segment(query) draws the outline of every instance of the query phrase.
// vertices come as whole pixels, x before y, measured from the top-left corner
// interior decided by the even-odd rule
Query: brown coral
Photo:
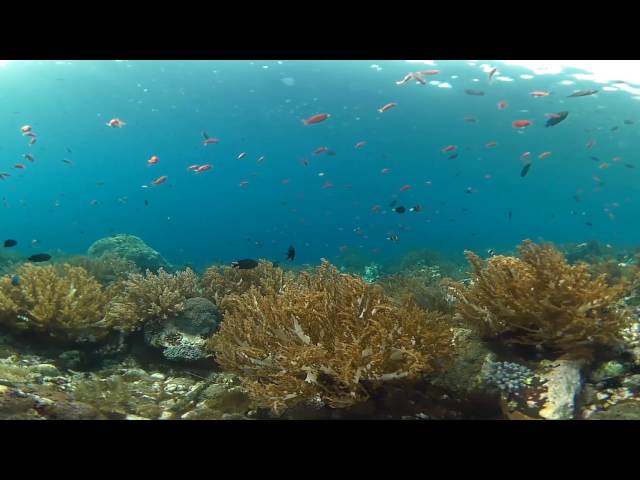
[[[474,326],[486,337],[500,336],[507,343],[534,345],[560,352],[588,351],[598,345],[611,346],[620,342],[622,329],[628,324],[629,314],[615,304],[625,295],[626,288],[624,284],[608,286],[605,275],[593,276],[587,264],[570,265],[554,247],[548,244],[537,245],[526,239],[519,248],[520,258],[501,256],[494,256],[484,262],[473,252],[465,252],[473,270],[473,284],[469,289],[459,283],[449,283],[452,293],[458,300],[457,315]]]
[[[279,290],[264,291],[252,286],[247,292],[228,296],[225,301],[225,319],[218,333],[212,337],[210,344],[221,366],[240,375],[246,388],[258,404],[278,411],[297,404],[312,402],[338,407],[346,407],[368,398],[373,390],[389,381],[401,379],[413,379],[441,368],[452,353],[451,331],[442,314],[425,312],[412,303],[400,306],[388,301],[379,286],[369,285],[358,277],[339,273],[336,268],[325,262],[315,272],[302,274]]]
[[[440,276],[427,269],[404,272],[400,274],[387,275],[378,279],[376,283],[382,286],[386,294],[398,303],[405,303],[411,299],[415,301],[420,307],[430,310],[434,310],[446,313],[452,313],[453,308],[449,300],[447,287],[441,284]]]
[[[204,297],[219,305],[224,297],[231,294],[240,294],[249,290],[252,286],[256,287],[261,291],[279,291],[286,283],[291,281],[294,277],[293,273],[287,272],[267,261],[260,260],[257,267],[253,269],[239,269],[228,266],[211,266],[205,272],[202,280]]]
[[[0,281],[0,322],[15,331],[26,332],[43,333],[62,341],[94,340],[104,336],[108,333],[106,326],[97,324],[102,320],[109,297],[100,284],[82,268],[64,264],[61,273],[53,266],[35,266],[31,264],[24,264],[17,270],[20,280],[19,286],[13,285],[9,277],[3,277]]]
[[[200,290],[196,274],[190,268],[172,275],[160,268],[157,275],[147,270],[145,274],[130,274],[127,280],[115,283],[111,288],[114,298],[109,304],[105,322],[125,332],[140,328],[144,323],[150,320],[164,320],[175,316],[183,310],[185,299],[200,296]]]
[[[67,259],[65,263],[83,268],[103,285],[108,285],[119,280],[125,280],[129,274],[141,272],[135,263],[112,253],[107,253],[97,258],[82,256],[77,256]]]

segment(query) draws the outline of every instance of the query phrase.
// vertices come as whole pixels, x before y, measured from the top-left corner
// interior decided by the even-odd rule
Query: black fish
[[[567,98],[589,96],[598,93],[598,90],[590,89],[586,90],[580,90],[568,96]]]
[[[51,259],[51,255],[42,253],[38,254],[34,254],[27,259],[32,262],[43,262],[47,261]]]
[[[292,245],[288,248],[287,255],[287,259],[292,261],[295,259],[296,251],[294,246]]]
[[[12,247],[16,245],[17,245],[18,242],[16,240],[10,239],[8,239],[4,241],[4,247]]]
[[[395,212],[401,214],[405,213],[406,209],[404,206],[399,206],[394,209]]]
[[[476,96],[484,96],[485,94],[485,92],[480,90],[471,89],[467,89],[464,91],[467,95]]]
[[[531,166],[531,163],[528,163],[522,168],[520,176],[523,177],[525,177],[528,173]]]
[[[570,112],[564,111],[562,112],[558,112],[555,116],[548,119],[545,125],[546,127],[550,127],[556,125],[566,119],[569,113]]]
[[[392,200],[394,201],[390,202],[389,207],[391,208],[393,207],[397,204],[397,200]]]
[[[250,259],[244,259],[233,262],[231,265],[234,268],[242,270],[245,269],[252,269],[257,267],[258,266],[258,262],[254,260]]]
[[[636,122],[634,120],[630,120],[626,119],[628,120],[624,120],[624,124],[627,125],[632,125]]]
[[[496,73],[497,72],[497,68],[493,68],[490,72],[488,78],[488,79],[490,83],[493,77]]]

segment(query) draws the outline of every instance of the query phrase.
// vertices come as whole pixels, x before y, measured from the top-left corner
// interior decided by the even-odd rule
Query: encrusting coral
[[[225,316],[220,329],[210,340],[210,347],[215,351],[217,362],[224,368],[239,375],[245,387],[257,404],[277,412],[299,404],[328,405],[335,408],[346,407],[367,399],[375,389],[393,380],[412,380],[443,368],[452,354],[452,333],[446,315],[423,311],[413,303],[398,306],[387,299],[379,286],[367,284],[359,277],[341,273],[326,261],[312,273],[304,272],[278,290],[259,289],[253,286],[246,293],[227,295],[224,304]]]
[[[24,264],[16,271],[20,283],[14,284],[11,278],[6,276],[0,279],[0,323],[14,331],[44,334],[62,341],[96,340],[108,333],[107,326],[98,324],[103,318],[109,298],[108,294],[99,283],[83,268],[64,265],[61,271],[53,266],[35,266],[31,264]]]
[[[125,280],[117,282],[110,287],[114,293],[114,297],[108,305],[108,310],[104,322],[122,331],[127,332],[141,328],[145,322],[152,320],[164,320],[175,316],[183,310],[185,299],[200,296],[200,288],[196,274],[190,269],[170,274],[159,268],[157,275],[147,270],[145,274],[132,274]]]
[[[628,290],[625,282],[611,286],[607,284],[606,275],[593,275],[586,263],[570,265],[558,250],[549,244],[537,245],[527,239],[518,248],[520,257],[493,256],[484,262],[473,252],[465,252],[473,270],[473,284],[469,288],[460,283],[448,282],[451,292],[457,298],[456,315],[475,327],[484,337],[499,337],[506,343],[520,344],[537,346],[560,353],[587,354],[596,346],[613,347],[622,341],[621,331],[629,322],[629,313],[618,304]]]
[[[203,287],[203,296],[208,299],[217,304],[221,304],[224,297],[231,294],[240,294],[246,292],[253,286],[264,292],[268,291],[279,290],[288,282],[292,281],[295,275],[291,272],[286,272],[282,269],[273,265],[271,262],[260,260],[257,267],[252,269],[239,269],[228,266],[212,266],[208,268],[204,274],[202,281]]]

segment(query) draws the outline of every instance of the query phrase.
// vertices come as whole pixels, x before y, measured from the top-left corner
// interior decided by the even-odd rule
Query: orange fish
[[[397,103],[392,103],[394,102],[386,104],[385,105],[378,109],[379,114],[380,113],[383,113],[397,106]]]
[[[109,127],[114,128],[120,128],[126,125],[126,123],[120,119],[116,118],[112,118],[106,125]]]
[[[202,165],[196,168],[195,171],[197,173],[201,173],[209,170],[212,169],[212,165],[210,164],[204,164],[206,165]]]
[[[158,163],[160,159],[156,156],[155,155],[153,156],[146,162],[150,165],[154,165]]]
[[[32,126],[30,125],[24,125],[26,126],[22,126],[21,129],[22,133],[25,134],[32,131]]]
[[[552,152],[548,151],[544,151],[546,152],[542,152],[538,157],[539,160],[542,160],[551,156],[552,154]]]
[[[545,97],[550,95],[550,92],[544,91],[535,91],[530,93],[530,96],[535,97]]]
[[[156,186],[161,184],[167,181],[168,177],[169,176],[164,175],[162,176],[161,176],[152,182],[152,184]]]
[[[512,122],[512,127],[515,128],[524,128],[529,126],[532,125],[532,122],[528,120],[517,120]]]
[[[497,145],[498,144],[494,141],[488,143],[484,146],[487,148],[495,148]]]
[[[498,108],[499,110],[503,110],[507,108],[508,107],[508,103],[504,100],[503,100],[498,103]]]
[[[322,114],[317,114],[310,117],[304,120],[302,120],[303,124],[306,126],[319,123],[324,121],[330,118],[331,116],[330,114],[324,113],[320,113]]]

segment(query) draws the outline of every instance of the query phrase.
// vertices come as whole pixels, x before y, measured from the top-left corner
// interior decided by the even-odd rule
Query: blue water
[[[603,91],[591,97],[565,98],[575,90],[603,87],[571,77],[573,72],[520,79],[528,70],[491,61],[436,61],[434,66],[395,61],[132,61],[12,62],[0,68],[0,171],[12,174],[0,184],[3,237],[19,240],[18,251],[26,255],[41,251],[83,253],[95,240],[118,232],[138,235],[173,263],[190,262],[198,266],[250,257],[284,261],[289,244],[297,246],[296,263],[317,263],[321,257],[333,259],[343,250],[361,253],[381,262],[418,247],[455,253],[465,249],[510,249],[524,238],[544,239],[560,243],[596,239],[617,245],[637,243],[640,104],[624,91]],[[426,79],[450,83],[452,88],[415,84],[395,85],[407,72],[436,68],[441,73]],[[568,110],[569,118],[553,128],[544,128],[545,114]],[[481,64],[497,65],[500,74],[515,81],[488,81]],[[394,199],[407,208],[420,204],[424,211],[399,215],[387,206]],[[528,175],[522,179],[520,154],[530,150],[533,164]],[[31,148],[19,128],[30,123],[39,140]],[[302,120],[318,113],[331,113],[330,120],[305,127]],[[197,175],[187,171],[188,165],[212,163],[214,169]],[[440,150],[450,144],[458,145],[459,157],[450,160]],[[516,119],[532,119],[533,125],[519,132],[510,125]],[[202,146],[202,130],[221,141],[217,145]],[[128,123],[123,129],[108,128],[105,123],[115,117]],[[153,188],[140,188],[164,174],[169,181]],[[337,155],[312,155],[316,147],[327,146]],[[530,91],[551,90],[550,97],[531,98]],[[394,101],[399,106],[380,115],[377,108]],[[484,97],[464,94],[468,88],[484,90]],[[146,165],[152,154],[161,157],[157,166]],[[551,158],[537,160],[542,151],[552,151]],[[21,156],[28,152],[36,158],[32,164]],[[510,105],[503,111],[496,107],[502,99]],[[590,151],[584,146],[593,138],[598,142]],[[605,185],[599,190],[593,176],[600,177]],[[490,140],[499,143],[493,150],[484,147]],[[398,234],[398,242],[388,241],[388,233]],[[353,146],[362,140],[368,143],[360,150]],[[466,123],[466,116],[477,117],[477,123]],[[380,213],[371,212],[374,204],[383,207]],[[16,163],[26,164],[26,170],[14,169]],[[626,118],[639,123],[625,126]],[[413,188],[400,193],[406,183]],[[559,83],[570,78],[572,86]],[[598,168],[605,161],[611,168]]]

